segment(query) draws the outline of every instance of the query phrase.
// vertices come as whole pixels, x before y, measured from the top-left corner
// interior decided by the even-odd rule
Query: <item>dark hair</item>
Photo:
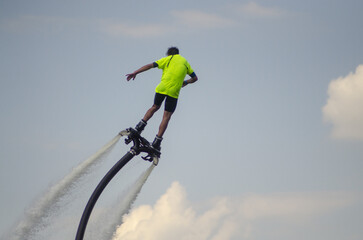
[[[179,54],[179,49],[176,47],[171,47],[167,50],[167,54],[168,56],[171,55]]]

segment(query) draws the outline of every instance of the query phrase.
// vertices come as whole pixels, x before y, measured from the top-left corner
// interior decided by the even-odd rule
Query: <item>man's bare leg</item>
[[[152,146],[160,151],[161,147],[160,146],[163,139],[162,137],[165,132],[169,122],[173,113],[173,112],[164,111],[163,118],[161,123],[159,127],[159,131],[154,140],[152,144]]]
[[[147,122],[154,114],[154,113],[161,107],[154,104],[149,110],[148,108],[148,110],[144,116],[144,118],[137,124],[135,128],[139,133],[140,135],[141,133],[144,129],[147,124]]]
[[[154,104],[146,113],[144,116],[143,120],[146,122],[153,116],[155,112],[159,110],[160,106],[158,106]]]
[[[169,122],[173,113],[173,112],[164,111],[163,118],[161,123],[159,127],[159,131],[157,135],[158,136],[161,138],[165,132],[167,128]]]

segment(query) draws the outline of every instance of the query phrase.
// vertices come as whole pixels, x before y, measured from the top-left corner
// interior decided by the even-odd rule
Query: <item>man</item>
[[[141,121],[136,125],[135,129],[140,133],[143,131],[148,121],[160,107],[165,99],[165,106],[163,118],[159,127],[159,130],[152,144],[155,149],[159,150],[161,149],[160,145],[163,138],[162,138],[171,117],[176,108],[178,97],[181,88],[189,84],[196,82],[198,78],[191,67],[187,60],[179,54],[179,49],[176,47],[170,47],[167,52],[167,57],[162,58],[152,63],[148,64],[129,74],[127,74],[127,81],[134,80],[137,74],[156,67],[163,70],[161,81],[154,91],[156,91],[153,105],[146,113]],[[187,74],[192,78],[184,80]]]

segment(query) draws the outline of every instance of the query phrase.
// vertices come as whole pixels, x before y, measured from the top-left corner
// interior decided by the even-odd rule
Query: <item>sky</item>
[[[176,110],[164,136],[161,158],[134,205],[134,210],[124,218],[124,224],[117,229],[115,239],[176,239],[245,239],[361,239],[363,232],[361,227],[363,208],[363,63],[363,15],[363,2],[356,0],[309,0],[305,1],[269,0],[154,1],[38,0],[0,0],[0,148],[0,234],[9,230],[23,215],[25,210],[50,186],[66,175],[70,170],[95,152],[121,130],[135,126],[152,104],[155,86],[160,82],[161,70],[153,69],[138,75],[134,81],[127,82],[125,76],[142,66],[164,57],[168,47],[176,45],[195,71],[200,80],[182,89]],[[147,139],[153,140],[162,116],[160,110],[149,122],[143,134]],[[120,155],[129,148],[120,144],[118,150]]]

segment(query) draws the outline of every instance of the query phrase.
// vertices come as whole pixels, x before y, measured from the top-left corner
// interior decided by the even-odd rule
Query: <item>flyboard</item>
[[[142,152],[146,153],[147,155],[141,158],[147,161],[154,162],[152,163],[156,166],[158,163],[161,153],[158,149],[156,149],[151,145],[149,141],[142,137],[136,130],[132,128],[127,128],[129,129],[124,130],[119,133],[119,135],[124,136],[128,136],[128,138],[124,140],[126,144],[133,142],[134,146],[129,150],[134,152],[134,156],[139,154]]]
[[[119,135],[126,136],[125,143],[128,144],[133,143],[133,145],[127,153],[110,169],[97,186],[90,198],[85,208],[79,224],[75,240],[83,240],[84,235],[88,221],[94,206],[100,195],[107,185],[112,179],[120,170],[123,167],[135,156],[141,153],[146,153],[146,156],[141,158],[145,160],[151,162],[156,166],[158,164],[161,153],[158,149],[153,148],[149,141],[142,137],[139,132],[132,128],[128,128],[120,132]]]

